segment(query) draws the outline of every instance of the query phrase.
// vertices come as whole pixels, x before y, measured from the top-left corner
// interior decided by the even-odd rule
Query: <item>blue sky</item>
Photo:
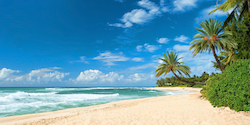
[[[196,27],[199,27],[200,22],[210,18],[216,18],[222,21],[228,14],[218,11],[210,15],[207,14],[216,6],[216,0],[204,0],[200,1],[196,0],[73,0],[28,0],[24,1],[16,0],[0,0],[0,87],[16,87],[27,86],[27,87],[56,86],[155,86],[158,78],[154,78],[155,70],[159,63],[159,59],[167,51],[175,50],[180,56],[185,57],[181,60],[192,69],[192,75],[200,75],[205,71],[209,73],[216,72],[212,65],[211,61],[214,60],[212,54],[199,54],[193,58],[189,47],[193,37],[197,32]],[[171,72],[165,76],[172,76]]]

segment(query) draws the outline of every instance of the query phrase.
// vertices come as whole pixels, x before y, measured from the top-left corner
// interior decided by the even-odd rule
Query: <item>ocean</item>
[[[142,98],[151,97],[171,95],[189,93],[182,91],[170,91],[172,92],[167,91],[149,90],[144,87],[93,87],[71,88],[65,88],[59,87],[61,88],[0,88],[0,117],[3,117],[19,115],[36,113],[47,112],[65,109],[72,108],[89,106],[107,103],[116,101]]]

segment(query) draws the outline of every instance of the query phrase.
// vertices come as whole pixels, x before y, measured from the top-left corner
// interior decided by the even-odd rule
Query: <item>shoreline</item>
[[[199,88],[185,87],[151,87],[146,89],[150,89],[164,91],[182,91],[197,92],[201,92],[199,91],[203,88]]]
[[[156,90],[167,91],[185,91],[196,92],[194,93],[178,95],[173,95],[154,97],[144,98],[140,99],[126,100],[91,106],[86,107],[74,108],[50,112],[22,115],[6,117],[0,118],[0,123],[4,125],[23,124],[27,125],[60,124],[69,124],[67,125],[76,124],[94,124],[92,125],[105,124],[187,124],[185,125],[192,124],[242,124],[242,125],[250,123],[250,113],[242,112],[237,112],[233,111],[228,108],[215,108],[206,100],[200,98],[201,94],[198,91],[202,88],[172,87],[162,87],[160,88],[157,87],[153,88],[147,88]]]

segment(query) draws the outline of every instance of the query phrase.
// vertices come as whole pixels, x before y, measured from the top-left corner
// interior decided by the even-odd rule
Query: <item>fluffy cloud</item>
[[[92,58],[95,60],[99,60],[105,63],[107,64],[105,65],[115,65],[114,61],[115,62],[122,61],[126,61],[130,59],[130,58],[124,56],[122,52],[118,53],[104,52],[105,53],[100,53],[100,55],[96,57]]]
[[[134,73],[136,74],[129,75],[127,79],[125,80],[128,82],[139,82],[151,80],[155,80],[156,79],[154,74],[148,74],[138,73]]]
[[[132,27],[134,25],[132,23],[128,22],[127,22],[123,24],[121,23],[116,23],[112,24],[108,23],[109,26],[119,27],[124,28]]]
[[[41,83],[54,82],[59,81],[57,82],[62,82],[62,79],[66,76],[70,74],[68,73],[64,73],[56,71],[54,70],[56,69],[60,69],[60,67],[54,67],[50,68],[46,68],[35,70],[33,70],[29,73],[24,75],[18,76],[10,76],[10,75],[4,80],[8,81],[12,81],[28,83]]]
[[[114,83],[114,82],[122,80],[124,76],[114,72],[109,72],[108,74],[104,74],[104,73],[98,70],[93,70],[89,69],[91,70],[85,70],[85,71],[80,73],[80,75],[76,78],[76,82],[79,83],[106,83],[106,82],[110,83]]]
[[[183,45],[177,44],[173,46],[173,49],[178,52],[181,51],[189,51],[190,45]]]
[[[169,10],[165,5],[165,0],[160,0],[160,5],[162,13],[163,12],[168,12]]]
[[[200,12],[198,17],[195,18],[195,22],[198,24],[202,21],[204,21],[210,18],[213,18],[211,19],[219,17],[227,16],[227,14],[232,12],[232,9],[226,12],[224,12],[220,10],[218,10],[213,13],[212,13],[209,15],[210,12],[216,8],[216,6],[211,6],[209,7],[204,9]]]
[[[188,10],[197,6],[196,4],[197,0],[175,0],[173,3],[174,8],[173,11],[180,11],[184,12],[184,11]]]
[[[142,46],[143,45],[138,45],[136,48],[136,49],[138,52],[145,51],[151,52],[151,53],[159,49],[160,49],[161,46],[157,45],[150,45],[147,43],[146,43]]]
[[[159,43],[164,44],[166,44],[171,40],[167,38],[162,37],[164,38],[160,38],[156,41]]]
[[[91,69],[80,72],[79,76],[75,79],[73,79],[69,80],[77,84],[83,84],[87,86],[89,85],[92,86],[95,84],[99,85],[99,86],[103,85],[107,85],[106,86],[111,84],[119,86],[120,85],[127,85],[137,83],[145,82],[145,84],[155,84],[156,79],[154,75],[155,74],[138,73],[134,73],[126,76],[126,77],[115,72],[110,72],[106,74],[99,70],[94,70]]]
[[[21,71],[15,70],[4,68],[3,67],[0,71],[0,80],[3,80],[7,78],[13,73],[17,72],[17,73]]]
[[[131,59],[133,60],[131,61],[139,62],[143,62],[145,60],[143,58],[135,57]]]
[[[161,5],[163,6],[159,6],[153,2],[152,2],[148,0],[142,0],[137,2],[137,5],[145,9],[134,9],[131,11],[124,14],[121,19],[120,18],[121,23],[116,23],[112,24],[108,23],[109,26],[112,26],[126,28],[131,27],[134,25],[132,24],[137,24],[141,25],[146,23],[150,21],[158,16],[160,16],[163,12],[167,12],[168,10],[167,8],[162,5],[164,5],[164,1],[161,1]]]
[[[140,52],[143,50],[143,46],[142,45],[138,45],[137,47],[136,45],[136,49],[139,53]]]
[[[27,76],[26,81],[31,82],[46,82],[53,81],[51,82],[57,81],[62,82],[62,79],[66,76],[70,74],[68,73],[63,73],[56,71],[55,71],[48,69],[45,68],[45,69],[32,70],[28,75],[28,78]]]
[[[189,38],[186,36],[182,35],[180,36],[175,38],[174,41],[184,42],[188,42],[187,41]]]
[[[86,62],[86,57],[85,56],[81,56],[79,61],[77,62],[82,62],[88,64],[90,63],[87,61]]]

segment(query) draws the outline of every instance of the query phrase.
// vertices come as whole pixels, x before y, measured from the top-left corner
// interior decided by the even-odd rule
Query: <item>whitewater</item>
[[[135,99],[142,98],[150,97],[171,95],[180,94],[184,94],[187,92],[181,91],[177,91],[171,92],[167,91],[149,90],[144,87],[91,87],[87,88],[0,88],[0,117],[3,117],[19,115],[37,113],[46,112],[60,110],[70,108],[82,107],[95,105],[102,104],[115,101]]]

